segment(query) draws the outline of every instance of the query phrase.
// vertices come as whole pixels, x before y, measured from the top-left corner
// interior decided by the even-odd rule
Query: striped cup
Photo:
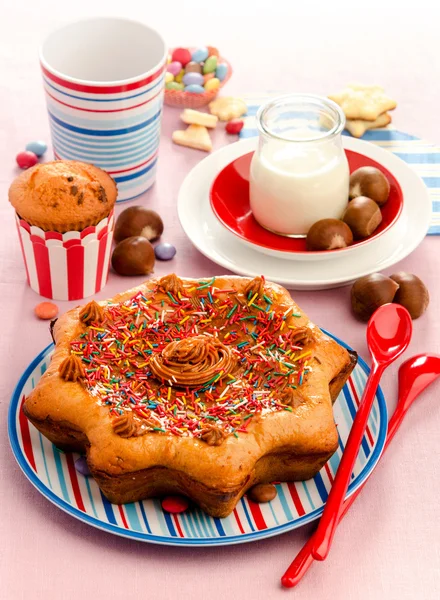
[[[163,39],[156,31],[138,22],[116,18],[96,18],[70,24],[50,34],[40,49],[40,59],[46,96],[55,159],[72,159],[94,164],[108,172],[118,184],[118,201],[130,200],[143,193],[154,183],[159,141],[167,50]]]

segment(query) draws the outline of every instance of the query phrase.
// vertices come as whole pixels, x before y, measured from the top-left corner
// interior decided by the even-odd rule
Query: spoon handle
[[[318,560],[323,560],[327,557],[342,510],[344,499],[366,427],[371,409],[384,367],[384,366],[373,361],[372,368],[355,418],[331,489],[320,521],[314,536],[313,557]]]
[[[313,533],[302,548],[290,565],[282,577],[281,582],[284,587],[294,587],[299,583],[314,561],[312,552],[315,541]],[[399,398],[399,404],[396,408],[389,422],[387,436],[382,455],[388,447],[393,439],[403,420],[409,407],[403,409],[404,403],[404,398]],[[338,525],[345,516],[365,486],[365,482],[347,499],[343,503]]]

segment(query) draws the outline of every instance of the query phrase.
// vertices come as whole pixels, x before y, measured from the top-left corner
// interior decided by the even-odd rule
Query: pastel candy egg
[[[192,61],[199,63],[206,60],[208,58],[209,54],[208,48],[204,47],[202,47],[195,50],[192,55]]]
[[[171,82],[174,81],[174,77],[172,73],[168,72],[166,72],[165,77],[165,82],[166,84]]]
[[[210,56],[205,62],[203,68],[203,73],[208,73],[215,72],[217,65],[217,57],[215,56]]]
[[[155,248],[155,255],[157,259],[165,261],[170,260],[175,256],[176,252],[176,248],[172,244],[165,242],[158,244]]]
[[[172,61],[176,61],[181,63],[184,66],[189,62],[191,61],[191,55],[190,51],[186,48],[178,48],[173,51],[172,56]]]
[[[174,81],[170,81],[172,82],[167,83],[165,87],[169,90],[175,90],[180,91],[184,89],[184,87],[183,83],[181,83]]]
[[[196,84],[192,84],[185,87],[185,91],[188,92],[193,93],[200,94],[205,92],[205,89],[200,85]]]
[[[80,456],[75,462],[75,469],[80,473],[85,476],[90,476],[91,474],[87,464],[86,458],[84,456]]]
[[[33,152],[36,156],[40,157],[41,156],[45,153],[47,149],[47,145],[44,141],[38,140],[39,141],[34,141],[27,144],[25,148],[28,151]]]
[[[175,76],[179,74],[182,69],[182,65],[181,63],[177,61],[172,61],[174,62],[169,63],[167,67],[167,71],[171,73]]]
[[[206,85],[206,82],[215,77],[215,73],[213,71],[212,73],[208,73],[204,75],[204,82]]]
[[[218,89],[220,85],[220,81],[219,79],[214,77],[207,81],[204,86],[206,91],[210,91]]]
[[[185,66],[185,73],[196,72],[196,73],[200,73],[202,72],[202,68],[200,64],[196,62],[192,61]]]
[[[183,68],[175,78],[175,81],[179,83],[182,83],[185,72]]]
[[[183,77],[183,83],[187,86],[194,84],[199,85],[203,85],[204,81],[203,75],[201,73],[189,72],[191,73],[186,73]]]
[[[220,63],[222,64],[218,64],[215,72],[216,76],[220,81],[224,80],[226,76],[228,71],[228,66],[224,63]]]
[[[217,48],[212,46],[208,46],[207,48],[208,52],[208,56],[214,56],[218,58],[220,56]]]

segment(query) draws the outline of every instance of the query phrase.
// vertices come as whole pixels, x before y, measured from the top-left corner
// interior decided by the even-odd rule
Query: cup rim
[[[85,19],[79,19],[65,24],[53,30],[48,34],[40,45],[39,50],[39,60],[41,65],[52,74],[68,82],[80,85],[98,87],[110,87],[123,86],[131,84],[148,77],[153,74],[162,66],[166,63],[168,49],[162,34],[157,30],[138,20],[121,17],[116,17],[107,16],[105,17],[93,17]],[[146,29],[155,33],[163,44],[164,52],[160,60],[150,69],[140,74],[130,78],[119,80],[96,81],[72,77],[54,68],[48,63],[44,57],[43,50],[44,45],[51,35],[73,25],[78,25],[93,21],[117,21],[141,25]]]

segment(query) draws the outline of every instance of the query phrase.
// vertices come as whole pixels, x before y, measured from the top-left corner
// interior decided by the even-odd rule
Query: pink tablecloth
[[[389,453],[373,475],[368,487],[338,532],[328,562],[317,565],[295,592],[281,591],[279,577],[311,531],[311,526],[269,540],[242,546],[207,549],[176,549],[132,542],[95,530],[66,515],[43,498],[23,476],[12,456],[7,439],[6,418],[10,395],[17,379],[29,362],[50,341],[46,323],[36,320],[31,311],[40,298],[27,287],[12,214],[6,199],[8,186],[15,175],[14,156],[30,139],[49,138],[35,50],[42,35],[60,22],[88,14],[89,2],[78,0],[73,4],[49,1],[24,8],[19,2],[2,13],[1,64],[2,73],[0,142],[2,203],[0,207],[0,270],[2,333],[0,397],[0,598],[6,600],[50,600],[142,598],[173,599],[278,598],[290,596],[303,599],[397,600],[432,599],[440,597],[440,545],[439,476],[440,384],[434,384],[415,405]],[[162,28],[170,43],[217,43],[236,68],[228,89],[232,92],[255,92],[270,89],[324,93],[352,80],[383,83],[400,103],[393,122],[401,129],[437,143],[440,139],[437,97],[432,92],[440,79],[437,38],[434,21],[424,17],[423,2],[418,2],[416,15],[381,7],[350,24],[350,6],[335,10],[327,4],[301,9],[284,18],[258,15],[258,1],[244,11],[220,16],[216,7],[206,6],[202,15],[189,9],[178,18],[169,19],[170,6],[158,7],[152,20],[147,2],[133,15]],[[168,108],[165,113],[157,185],[141,201],[162,213],[166,227],[164,238],[179,248],[174,262],[157,264],[157,275],[173,270],[182,275],[204,276],[222,273],[222,269],[200,255],[182,232],[176,215],[176,195],[186,173],[201,159],[201,153],[172,146],[169,135],[178,124],[178,113]],[[393,270],[402,269],[419,274],[431,290],[431,305],[426,315],[414,324],[414,339],[406,356],[424,351],[440,352],[438,256],[439,239],[430,238]],[[342,337],[366,358],[365,327],[351,318],[348,287],[332,291],[295,293],[295,297],[313,320]],[[97,297],[104,298],[140,282],[142,278],[124,279],[113,274],[105,290]],[[383,384],[390,410],[395,406],[397,365],[385,375]],[[122,3],[107,2],[105,13],[125,13]],[[217,147],[227,142],[220,132],[214,141]],[[59,302],[62,312],[73,305]]]

